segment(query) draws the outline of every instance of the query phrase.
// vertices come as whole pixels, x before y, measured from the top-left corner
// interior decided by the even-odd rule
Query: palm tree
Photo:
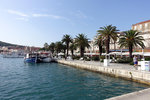
[[[99,49],[99,56],[101,56],[102,52],[102,48],[104,44],[103,37],[100,35],[99,34],[96,38],[95,43],[95,45],[98,45]]]
[[[143,42],[144,40],[142,36],[140,36],[140,32],[138,32],[134,30],[128,30],[130,31],[125,31],[123,35],[122,34],[119,40],[120,47],[128,47],[130,56],[131,59],[132,57],[133,48],[139,46],[143,48],[145,47],[144,43]]]
[[[44,45],[44,49],[47,50],[48,50],[49,46],[48,43],[45,43]]]
[[[75,41],[76,46],[80,48],[80,56],[83,57],[84,57],[84,55],[85,47],[89,47],[91,45],[89,45],[87,36],[83,34],[78,34],[78,36],[76,36]]]
[[[49,45],[49,49],[52,53],[53,54],[55,50],[55,43],[53,42]]]
[[[55,50],[58,56],[58,52],[59,54],[62,50],[63,46],[62,42],[58,41],[60,42],[56,42],[55,45]]]
[[[109,46],[111,38],[114,42],[115,39],[116,41],[118,36],[117,35],[117,31],[120,31],[116,29],[116,26],[108,25],[109,26],[100,27],[100,30],[96,31],[99,33],[97,34],[101,34],[105,42],[106,50],[107,55],[109,52],[110,46]]]
[[[66,48],[67,50],[66,45],[62,44],[62,51],[64,54],[65,59],[66,57],[65,58],[66,53]]]
[[[62,42],[66,44],[67,54],[68,57],[69,45],[72,41],[72,40],[71,36],[66,34],[66,35],[63,36]]]
[[[72,43],[69,48],[70,48],[72,56],[73,59],[74,54],[74,50],[76,50],[76,47],[75,42],[72,42]]]

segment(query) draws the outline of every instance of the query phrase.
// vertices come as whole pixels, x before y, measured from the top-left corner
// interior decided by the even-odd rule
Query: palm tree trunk
[[[80,45],[80,57],[82,57],[82,47]]]
[[[109,48],[110,38],[108,37],[106,41],[106,53],[109,54]]]
[[[74,50],[71,50],[72,55],[72,59],[74,55]]]
[[[55,50],[54,49],[54,47],[51,52],[52,52],[53,55]]]
[[[58,59],[58,50],[57,52],[57,55],[56,55]]]
[[[102,46],[99,45],[99,56],[103,55],[102,54]]]
[[[80,49],[80,56],[83,57],[84,57],[84,48],[82,46]]]
[[[132,48],[134,47],[130,46],[129,47],[129,55],[131,59],[132,57]]]
[[[66,54],[66,50],[64,50],[64,57]]]
[[[68,56],[69,44],[67,44],[67,56]]]

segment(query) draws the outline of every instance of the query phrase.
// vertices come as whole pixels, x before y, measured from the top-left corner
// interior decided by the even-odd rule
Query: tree
[[[78,34],[78,36],[76,36],[75,41],[76,46],[80,48],[80,56],[83,57],[84,57],[84,55],[85,47],[89,47],[91,45],[89,45],[87,36],[83,34]]]
[[[140,36],[140,32],[138,32],[134,30],[128,30],[130,31],[125,31],[123,35],[122,34],[119,40],[120,47],[128,47],[129,51],[130,58],[132,58],[132,56],[133,48],[139,46],[143,48],[145,47],[145,46],[143,42],[144,40],[142,36]]]
[[[74,50],[76,50],[76,47],[75,42],[72,42],[72,43],[69,48],[70,48],[72,56],[73,59],[74,54]]]
[[[59,54],[62,50],[63,46],[62,42],[58,41],[60,42],[56,42],[55,45],[55,50],[58,56],[58,52]]]
[[[66,34],[66,35],[63,36],[62,41],[62,42],[66,44],[67,54],[68,57],[69,45],[72,41],[72,40],[71,36]]]
[[[55,50],[55,43],[53,42],[49,45],[49,49],[52,53],[53,54]]]
[[[100,30],[96,31],[98,32],[98,34],[102,35],[103,38],[105,42],[106,49],[106,53],[109,54],[109,52],[110,46],[109,46],[111,38],[113,41],[117,40],[118,35],[117,37],[117,31],[120,31],[116,29],[116,26],[108,25],[109,26],[100,27]]]
[[[47,50],[49,49],[49,47],[48,43],[45,43],[44,45],[44,49]]]
[[[98,45],[99,49],[99,56],[101,56],[103,49],[102,51],[104,43],[103,38],[101,35],[99,35],[96,37],[95,44],[96,45]]]
[[[64,53],[64,57],[66,54],[66,50],[67,48],[65,44],[62,44],[62,52]],[[67,57],[65,57],[65,58],[66,58]]]

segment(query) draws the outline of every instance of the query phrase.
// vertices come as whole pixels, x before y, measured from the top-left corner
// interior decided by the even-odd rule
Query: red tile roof
[[[134,25],[132,26],[141,24],[145,23],[150,22],[150,20],[145,21],[134,24],[132,24]]]

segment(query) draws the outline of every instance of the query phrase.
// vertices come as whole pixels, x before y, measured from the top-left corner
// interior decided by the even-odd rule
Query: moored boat
[[[45,58],[41,61],[48,63],[52,61],[52,58],[48,57],[46,58]]]
[[[43,53],[27,53],[25,57],[24,58],[24,62],[29,63],[50,63],[52,61],[52,57],[51,53],[47,53],[43,52],[45,53],[41,52]]]
[[[52,56],[51,52],[41,52],[40,55],[41,60],[42,58],[42,62],[48,63],[51,62],[53,57]]]
[[[37,53],[27,53],[25,57],[24,58],[24,62],[29,63],[36,63],[40,62],[40,60]]]

